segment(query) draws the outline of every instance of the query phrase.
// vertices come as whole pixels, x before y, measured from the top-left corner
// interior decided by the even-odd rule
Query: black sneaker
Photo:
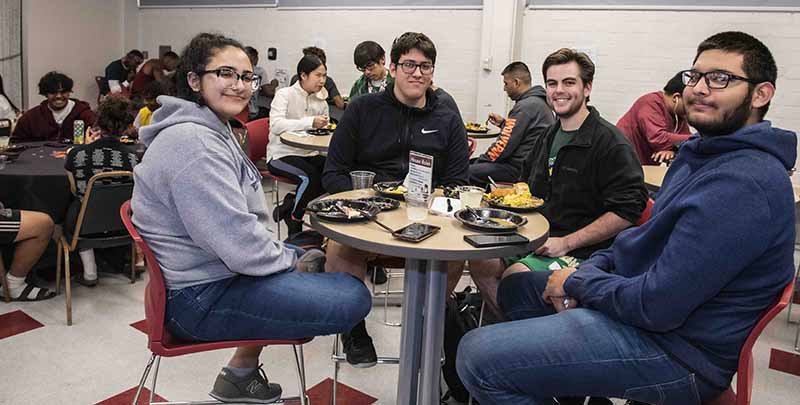
[[[380,285],[385,284],[388,280],[385,268],[380,266],[371,266],[367,269],[370,276],[370,280],[376,285]]]
[[[346,359],[348,363],[357,368],[368,368],[377,365],[377,356],[373,342],[371,338],[367,333],[365,326],[365,321],[362,321],[348,333],[342,333],[343,350],[346,355]]]
[[[284,198],[281,204],[275,207],[272,214],[273,219],[276,223],[279,222],[285,218],[291,218],[291,213],[293,209],[295,202],[295,194],[289,192]]]
[[[263,404],[272,403],[280,399],[282,393],[282,389],[280,385],[269,382],[261,364],[255,369],[249,374],[243,377],[238,377],[224,367],[215,380],[213,390],[208,394],[212,397],[222,402],[249,403]]]

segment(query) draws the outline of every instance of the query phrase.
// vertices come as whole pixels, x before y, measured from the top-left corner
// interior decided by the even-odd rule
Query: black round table
[[[50,142],[32,142],[21,144],[27,146],[16,161],[7,163],[6,167],[0,171],[0,201],[8,208],[38,211],[49,214],[55,223],[62,223],[70,203],[73,198],[69,188],[69,181],[64,167],[65,159],[51,156],[52,151],[63,151],[69,146]]]

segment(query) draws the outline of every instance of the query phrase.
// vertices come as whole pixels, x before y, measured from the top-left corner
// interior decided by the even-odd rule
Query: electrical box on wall
[[[267,59],[269,60],[273,60],[273,61],[277,59],[277,49],[273,47],[271,47],[267,49]]]

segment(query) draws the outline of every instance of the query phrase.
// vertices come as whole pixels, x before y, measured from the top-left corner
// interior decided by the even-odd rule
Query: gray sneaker
[[[249,374],[243,377],[238,377],[229,371],[223,368],[217,377],[212,391],[208,394],[212,397],[222,402],[247,403],[252,403],[261,404],[272,403],[280,399],[282,393],[282,389],[280,385],[273,383],[269,383],[266,375],[262,368],[262,364]]]

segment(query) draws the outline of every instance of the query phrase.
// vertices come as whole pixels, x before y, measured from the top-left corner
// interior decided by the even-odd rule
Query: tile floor
[[[130,404],[132,396],[131,388],[136,386],[149,356],[146,336],[135,326],[144,318],[143,295],[145,280],[132,284],[122,275],[101,274],[100,286],[90,289],[73,283],[74,326],[66,326],[63,295],[49,301],[34,303],[0,303],[0,364],[3,369],[0,380],[0,404]],[[800,372],[800,361],[793,349],[795,325],[788,325],[785,311],[765,331],[755,347],[755,370],[753,404],[794,405],[800,403],[800,379],[797,375],[770,369],[771,350],[783,351],[772,356],[774,368]],[[162,360],[156,393],[170,400],[205,400],[220,367],[231,354],[231,350],[222,350]],[[347,392],[338,403],[348,405],[395,404],[397,366],[387,365],[364,370],[343,365],[339,380],[348,386]],[[320,337],[305,346],[307,381],[315,404],[328,402],[333,367],[330,358],[332,337]],[[282,383],[286,395],[296,395],[297,389],[291,349],[283,346],[266,350],[262,358],[271,380]],[[384,308],[376,306],[366,321],[380,355],[396,356],[399,350],[400,328],[383,325]],[[388,312],[389,321],[400,320],[400,307],[389,307]],[[792,318],[800,319],[800,307],[796,307]]]

